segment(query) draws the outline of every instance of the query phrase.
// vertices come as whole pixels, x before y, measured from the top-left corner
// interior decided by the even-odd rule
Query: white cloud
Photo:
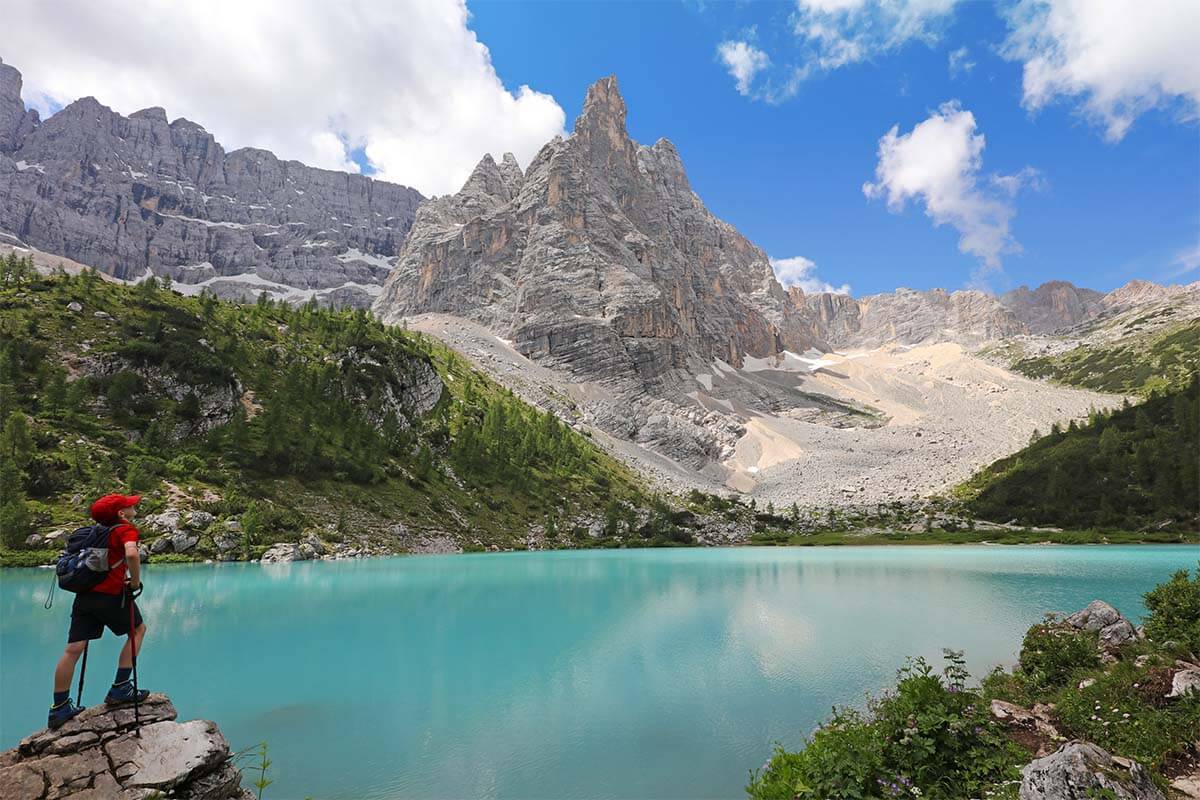
[[[969,50],[964,46],[950,52],[948,56],[948,68],[951,78],[968,73],[976,66],[975,62],[969,60]]]
[[[863,184],[863,193],[870,199],[885,197],[890,211],[901,212],[910,199],[923,204],[926,213],[936,225],[950,224],[960,233],[959,250],[979,258],[982,268],[977,279],[988,272],[1001,269],[1001,254],[1020,251],[1020,247],[1010,234],[1010,221],[1016,212],[1011,199],[1022,185],[1037,185],[1040,175],[1029,167],[1014,175],[993,175],[981,180],[982,156],[986,138],[977,131],[974,115],[953,101],[944,104],[927,119],[916,125],[911,132],[901,135],[896,125],[879,140],[876,182]]]
[[[750,95],[751,85],[756,75],[770,65],[770,59],[765,52],[744,41],[726,41],[719,44],[717,49],[718,55],[736,82],[737,91],[743,95]]]
[[[1119,141],[1139,115],[1153,108],[1169,108],[1192,120],[1200,113],[1200,59],[1196,45],[1200,40],[1200,3],[1191,0],[1021,0],[1006,14],[1011,30],[1002,51],[1007,58],[1023,62],[1024,105],[1033,112],[1061,98],[1074,99],[1085,116],[1104,126],[1108,140]]]
[[[805,40],[810,49],[806,55],[806,68],[828,70],[863,61],[899,48],[913,40],[933,44],[939,38],[941,30],[951,16],[958,0],[796,0],[797,9],[793,22],[795,33]]]
[[[789,257],[791,258],[770,259],[770,263],[779,282],[785,287],[799,287],[807,294],[824,292],[844,294],[851,294],[851,288],[847,283],[837,287],[821,279],[815,274],[816,266],[815,262],[802,256]]]
[[[468,27],[469,14],[462,0],[354,0],[342,4],[311,0],[208,0],[203,3],[178,3],[171,0],[66,0],[54,3],[23,0],[5,5],[4,59],[24,73],[27,99],[65,103],[89,94],[124,114],[155,104],[205,126],[228,149],[252,145],[320,167],[354,170],[348,153],[361,147],[380,177],[410,185],[429,195],[456,191],[485,152],[512,152],[525,165],[544,143],[563,130],[565,114],[552,97],[525,86],[509,92],[495,73],[488,50]]]

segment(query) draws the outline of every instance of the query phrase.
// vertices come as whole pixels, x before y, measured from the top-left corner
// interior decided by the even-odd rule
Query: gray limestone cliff
[[[0,64],[0,239],[63,256],[123,279],[137,280],[147,274],[170,277],[185,292],[207,287],[225,298],[250,299],[262,292],[295,301],[314,296],[323,302],[366,307],[379,292],[422,198],[416,190],[364,176],[314,168],[251,147],[227,153],[203,127],[182,118],[169,122],[164,109],[151,107],[124,117],[90,97],[77,100],[43,122],[22,104],[20,72]]]
[[[386,322],[429,311],[463,316],[488,326],[528,357],[570,373],[576,379],[602,382],[622,392],[677,396],[691,385],[690,375],[708,371],[717,359],[739,366],[744,356],[770,356],[785,349],[805,350],[816,342],[804,314],[798,313],[775,278],[765,253],[708,211],[691,188],[676,148],[663,138],[651,146],[637,145],[626,132],[626,107],[612,76],[592,85],[571,136],[547,143],[523,173],[509,155],[499,164],[486,155],[458,194],[429,201],[418,210],[411,234],[374,309]]]
[[[789,292],[795,306],[811,315],[817,335],[834,348],[861,347],[871,348],[894,343],[909,345],[945,341],[970,345],[1027,332],[1027,327],[992,295],[972,290],[948,292],[941,289],[921,291],[903,288],[892,292],[856,298],[841,294],[822,293],[807,295],[793,287]]]
[[[1077,287],[1066,281],[1049,281],[1032,290],[1024,286],[999,296],[999,302],[1025,324],[1032,333],[1050,333],[1077,325],[1098,315],[1105,308],[1103,292]]]

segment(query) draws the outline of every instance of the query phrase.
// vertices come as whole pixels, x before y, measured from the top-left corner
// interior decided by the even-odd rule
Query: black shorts
[[[85,592],[77,595],[72,608],[70,628],[68,638],[69,643],[100,638],[106,626],[117,636],[123,636],[129,634],[130,614],[129,600],[123,595],[114,595],[97,592]],[[134,602],[133,607],[135,628],[141,625],[143,621],[140,611]]]

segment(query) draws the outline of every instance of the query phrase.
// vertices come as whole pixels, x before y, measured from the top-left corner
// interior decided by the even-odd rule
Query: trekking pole
[[[82,664],[78,685],[76,705],[80,706],[86,671],[89,647],[89,643],[85,639],[85,645],[83,653]]]
[[[137,664],[137,644],[135,634],[135,595],[131,590],[127,590],[129,603],[129,639],[131,650],[131,657],[132,675],[134,696],[135,734],[140,738],[139,692],[138,687]]]

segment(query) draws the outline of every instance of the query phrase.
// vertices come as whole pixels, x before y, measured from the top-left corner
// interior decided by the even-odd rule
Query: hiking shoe
[[[112,685],[105,699],[106,705],[115,706],[144,702],[151,693],[147,690],[140,690],[135,692],[132,679],[118,684]]]
[[[82,712],[85,707],[77,706],[69,699],[58,705],[51,707],[48,714],[48,720],[47,727],[51,730],[55,730]]]

